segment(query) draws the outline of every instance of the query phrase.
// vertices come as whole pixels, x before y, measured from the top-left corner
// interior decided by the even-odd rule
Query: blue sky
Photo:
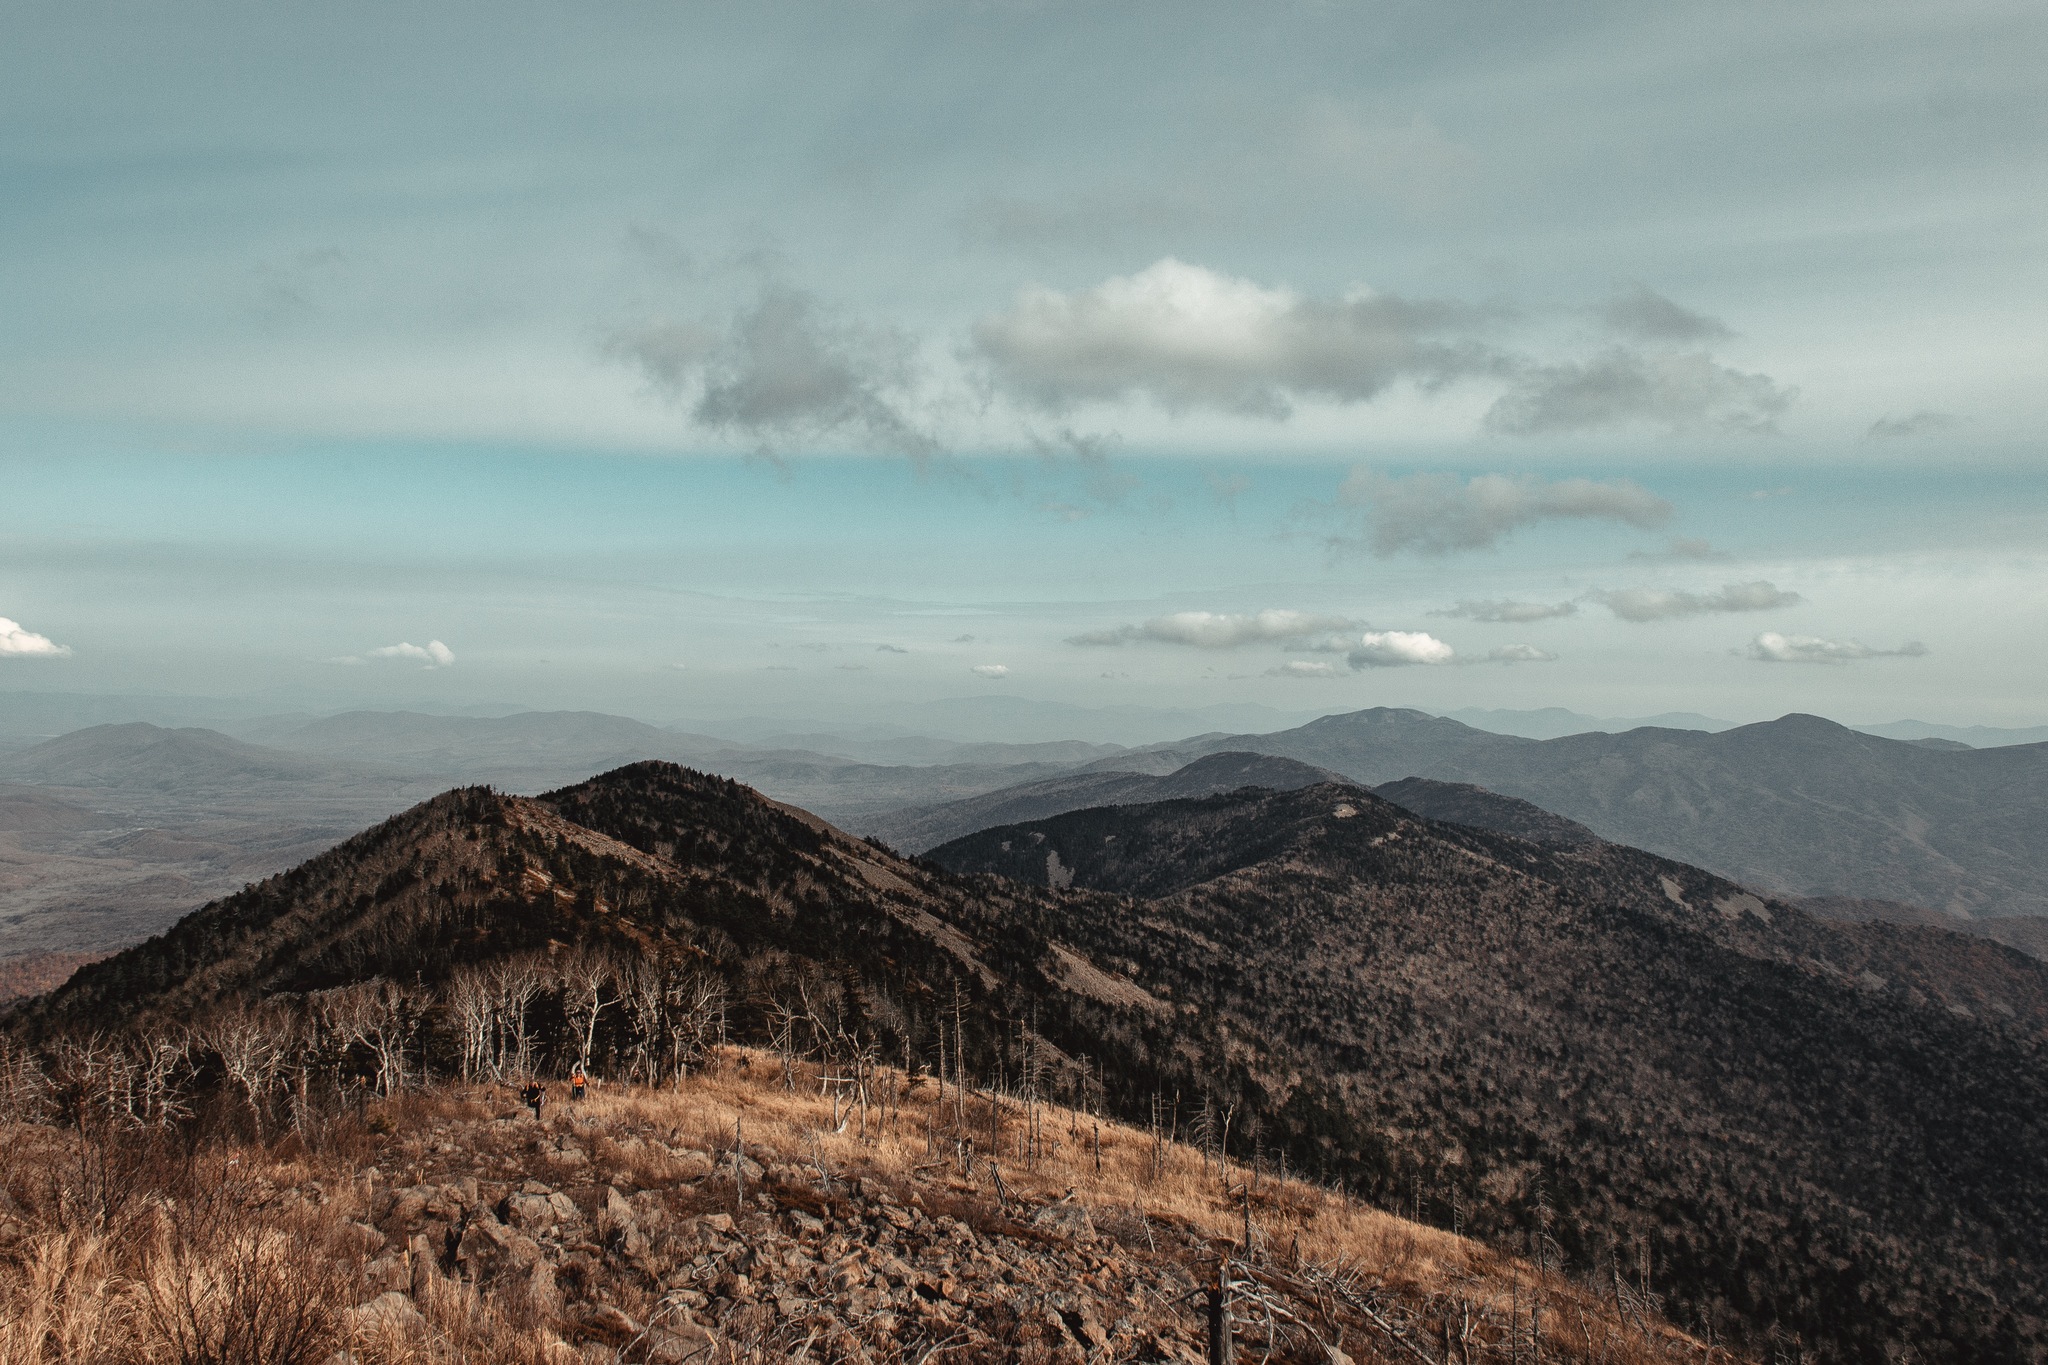
[[[2048,644],[2043,119],[2048,19],[2033,5],[874,5],[4,6],[0,105],[0,690],[169,691],[327,705],[500,701],[682,718],[766,713],[837,722],[932,697],[991,692],[1081,704],[1566,707],[2038,725]]]

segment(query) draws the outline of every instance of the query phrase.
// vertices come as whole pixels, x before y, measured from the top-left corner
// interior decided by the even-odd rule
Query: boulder
[[[1032,1218],[1032,1226],[1071,1239],[1079,1240],[1094,1237],[1095,1231],[1091,1219],[1085,1208],[1076,1203],[1059,1202],[1043,1206]]]

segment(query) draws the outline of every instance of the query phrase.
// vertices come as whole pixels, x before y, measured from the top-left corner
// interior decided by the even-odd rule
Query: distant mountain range
[[[859,828],[906,852],[919,852],[990,826],[1025,821],[1094,806],[1127,805],[1216,794],[1248,787],[1287,790],[1343,778],[1327,770],[1285,758],[1243,753],[1216,753],[1176,767],[1166,774],[1090,769],[999,789],[994,792],[932,807],[913,808],[860,822]],[[1112,757],[1103,764],[1120,764],[1123,760]]]
[[[1184,761],[1215,752],[1252,752],[1292,758],[1373,786],[1411,776],[1466,783],[1524,799],[1610,839],[1704,866],[1763,891],[1901,901],[1955,914],[1991,917],[2048,914],[2048,745],[2019,745],[1980,750],[1951,749],[1869,736],[1817,717],[1797,715],[1716,733],[1642,728],[1622,734],[1590,733],[1543,741],[1492,734],[1421,712],[1380,708],[1317,720],[1276,734],[1208,737],[1156,753]]]
[[[0,756],[0,782],[37,785],[128,830],[158,830],[155,843],[82,830],[15,832],[0,868],[13,913],[0,916],[0,957],[31,949],[97,951],[119,946],[199,902],[449,785],[478,782],[521,793],[652,756],[714,771],[913,852],[985,826],[1087,806],[1194,796],[1240,784],[1285,788],[1331,773],[1373,788],[1414,776],[1518,797],[1602,837],[1668,854],[1773,893],[1913,904],[1951,916],[2030,917],[2048,910],[2048,787],[2041,744],[1965,750],[1926,735],[1913,742],[1885,740],[1806,716],[1718,732],[1654,727],[1537,741],[1495,733],[1424,713],[1376,708],[1266,734],[1213,733],[1133,750],[1083,740],[983,744],[869,732],[857,741],[802,735],[845,752],[761,747],[593,712],[521,712],[491,717],[369,712],[236,720],[240,738],[193,727],[99,725]],[[1233,752],[1306,765],[1302,769],[1205,767],[1177,776],[1198,761]],[[2016,931],[1999,937],[2042,948]]]
[[[1556,707],[1528,710],[1467,708],[1438,714],[1479,729],[1529,738],[1548,739],[1596,731],[1616,733],[1647,727],[1718,732],[1738,727],[1734,722],[1690,712],[1675,712],[1631,718],[1600,717]],[[1863,733],[1903,740],[1939,739],[1979,748],[2048,742],[2048,726],[2013,728],[1933,724],[1913,719],[1887,723],[1849,726]]]
[[[1765,1354],[1799,1341],[1833,1359],[1876,1362],[1903,1345],[1927,1359],[2018,1361],[2039,1350],[2048,1309],[2048,967],[1994,944],[1913,925],[1826,923],[1695,868],[1555,829],[1546,843],[1425,820],[1344,782],[1093,809],[982,831],[911,862],[731,782],[645,762],[535,799],[465,788],[407,811],[297,868],[202,909],[162,936],[92,966],[12,1018],[25,1036],[202,1018],[211,1009],[386,977],[430,995],[459,968],[587,946],[725,984],[734,1036],[767,1041],[794,1004],[894,1056],[936,1060],[941,1036],[977,1077],[1016,1076],[1027,1037],[1052,1066],[1096,1075],[1104,1102],[1132,1118],[1232,1111],[1234,1142],[1491,1239],[1546,1233],[1580,1274],[1641,1267],[1677,1322],[1704,1322]],[[1411,797],[1485,804],[1485,793],[1410,786]],[[1263,770],[1235,756],[1211,769]]]

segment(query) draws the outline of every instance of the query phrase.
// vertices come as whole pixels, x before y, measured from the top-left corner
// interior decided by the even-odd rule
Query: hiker
[[[537,1080],[530,1080],[520,1092],[520,1100],[531,1108],[534,1118],[538,1121],[541,1117],[543,1104],[546,1097],[546,1088]]]
[[[583,1064],[580,1060],[573,1066],[570,1080],[572,1089],[571,1096],[572,1102],[581,1100],[585,1097],[587,1085],[587,1075]]]

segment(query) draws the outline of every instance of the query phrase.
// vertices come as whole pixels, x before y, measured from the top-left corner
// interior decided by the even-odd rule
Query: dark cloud
[[[903,647],[887,643],[876,646],[876,652],[896,654],[909,654],[911,651]]]
[[[1714,592],[1701,594],[1681,591],[1642,588],[1592,592],[1586,597],[1608,607],[1617,617],[1634,623],[1682,618],[1713,613],[1734,613],[1775,609],[1797,604],[1804,600],[1798,593],[1780,589],[1768,581],[1759,580],[1746,583],[1729,584]]]
[[[1470,375],[1508,373],[1513,360],[1468,335],[1493,315],[1470,305],[1357,292],[1335,299],[1308,298],[1167,258],[1138,273],[1072,293],[1037,287],[1023,291],[1009,311],[983,318],[973,328],[973,343],[997,388],[1030,405],[1057,412],[1087,401],[1147,397],[1172,412],[1206,409],[1283,419],[1302,398],[1355,402],[1371,399],[1401,378],[1436,387]]]
[[[1938,434],[1954,430],[1964,424],[1964,419],[1954,414],[1932,411],[1918,411],[1908,416],[1895,418],[1888,415],[1874,423],[1865,435],[1872,439],[1899,439]]]
[[[772,283],[724,328],[696,324],[653,324],[621,329],[606,340],[605,353],[636,366],[656,390],[679,402],[695,391],[690,415],[702,427],[747,440],[766,452],[791,442],[836,439],[920,459],[940,453],[939,444],[909,413],[919,377],[912,342],[895,330],[864,327],[829,316],[811,293]]]
[[[1427,473],[1398,478],[1360,468],[1349,476],[1339,491],[1339,504],[1362,511],[1371,550],[1384,557],[1407,549],[1428,555],[1493,547],[1517,528],[1548,520],[1573,519],[1610,520],[1648,529],[1669,519],[1672,505],[1629,480],[1606,482],[1577,479],[1548,482],[1529,476],[1483,475],[1461,482],[1453,475]]]
[[[1531,366],[1521,372],[1508,392],[1493,404],[1485,419],[1489,429],[1502,434],[1536,436],[1647,426],[1678,432],[1704,431],[1738,434],[1769,434],[1797,393],[1762,374],[1747,374],[1722,365],[1703,352],[1658,352],[1616,346],[1587,361]]]
[[[1614,296],[1600,310],[1600,315],[1609,330],[1637,341],[1667,343],[1703,343],[1731,338],[1735,334],[1720,320],[1688,309],[1638,283]]]

